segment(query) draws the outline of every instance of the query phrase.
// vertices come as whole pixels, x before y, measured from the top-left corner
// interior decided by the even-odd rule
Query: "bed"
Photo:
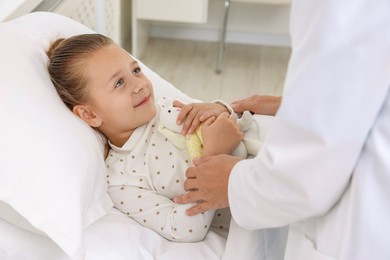
[[[240,228],[232,220],[228,238],[211,229],[205,239],[197,243],[181,243],[169,242],[152,231],[143,227],[114,208],[106,190],[105,168],[103,160],[103,150],[104,138],[75,117],[62,103],[51,84],[46,68],[47,58],[44,51],[55,38],[93,32],[84,26],[68,18],[56,14],[39,12],[29,14],[9,22],[0,24],[0,110],[2,143],[0,150],[0,259],[27,259],[31,260],[54,259],[64,260],[75,259],[101,260],[146,259],[280,259],[283,255],[286,231],[282,229],[274,229],[259,231],[251,231]],[[156,97],[167,95],[186,100],[188,97],[151,70],[141,62],[142,69],[154,85]],[[254,135],[259,139],[263,139],[272,123],[272,118],[264,116],[256,116],[257,128]]]

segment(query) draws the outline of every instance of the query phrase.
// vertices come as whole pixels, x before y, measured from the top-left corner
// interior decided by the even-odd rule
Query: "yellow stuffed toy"
[[[192,159],[195,157],[201,157],[203,148],[203,143],[201,135],[201,126],[197,128],[194,134],[184,136],[181,134],[182,126],[176,125],[176,120],[180,112],[180,108],[174,107],[172,101],[165,101],[165,103],[161,104],[160,103],[159,114],[160,123],[158,127],[158,131],[164,135],[170,141],[176,146],[180,149],[187,151]],[[244,137],[244,141],[239,144],[232,154],[239,157],[246,158],[249,154],[256,155],[258,150],[260,146],[260,143],[254,140],[247,140],[246,141]],[[241,118],[237,120],[241,130],[245,131],[249,128],[252,123],[252,116],[247,110]],[[248,150],[247,148],[251,148]]]

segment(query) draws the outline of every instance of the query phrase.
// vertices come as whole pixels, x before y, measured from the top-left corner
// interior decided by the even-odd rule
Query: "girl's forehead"
[[[121,47],[116,44],[111,44],[102,47],[97,50],[95,54],[106,55],[110,56],[111,55],[120,56],[124,58],[128,58],[129,59],[134,60],[129,54],[128,52]]]
[[[129,54],[126,50],[115,44],[104,46],[95,51],[92,55],[90,55],[87,62],[87,66],[90,68],[95,69],[100,67],[103,70],[110,67],[115,67],[120,66],[131,63],[135,61]]]

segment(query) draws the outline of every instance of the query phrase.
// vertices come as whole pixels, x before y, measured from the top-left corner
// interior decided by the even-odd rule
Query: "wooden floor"
[[[217,43],[163,39],[151,38],[148,44],[141,59],[149,67],[185,93],[193,97],[207,102],[216,99],[221,99],[228,102],[254,94],[282,95],[283,86],[290,52],[290,48],[271,47],[248,45],[228,44],[226,48],[224,66],[221,74],[215,74],[218,47]]]

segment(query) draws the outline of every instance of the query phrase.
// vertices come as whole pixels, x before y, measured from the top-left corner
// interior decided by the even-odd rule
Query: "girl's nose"
[[[142,91],[146,88],[147,82],[145,80],[141,79],[136,79],[135,86],[133,91],[135,92],[133,93],[138,93]]]

